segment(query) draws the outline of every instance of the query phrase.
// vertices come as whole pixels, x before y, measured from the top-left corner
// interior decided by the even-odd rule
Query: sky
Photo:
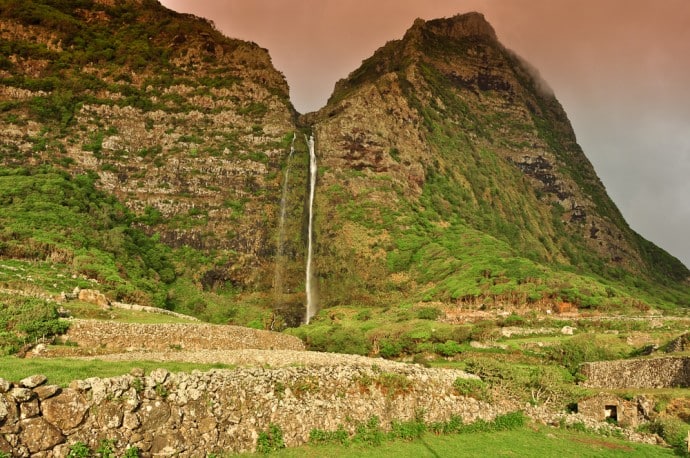
[[[226,36],[252,41],[269,50],[275,67],[286,75],[294,107],[301,113],[317,110],[325,104],[337,80],[345,77],[388,40],[400,39],[416,18],[431,19],[473,11],[480,11],[492,25],[504,46],[515,51],[534,66],[555,93],[573,125],[578,141],[613,199],[632,228],[690,266],[690,0],[681,0],[161,0],[162,4],[176,11],[192,13],[212,20]]]

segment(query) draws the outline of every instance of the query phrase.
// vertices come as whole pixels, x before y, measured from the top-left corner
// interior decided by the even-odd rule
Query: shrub
[[[400,422],[396,421],[392,421],[391,426],[391,430],[388,435],[389,439],[397,439],[408,440],[408,441],[416,439],[422,436],[427,429],[426,425],[422,419],[416,419],[408,421]]]
[[[645,425],[644,429],[647,429],[649,432],[658,434],[661,437],[678,452],[685,452],[687,449],[686,439],[688,434],[689,425],[676,418],[665,417],[663,418],[660,417]],[[683,457],[688,455],[682,454]]]
[[[467,397],[471,397],[480,400],[487,400],[489,396],[487,386],[482,380],[477,379],[459,378],[454,381],[453,386],[456,391],[461,395]]]
[[[435,345],[435,351],[442,356],[451,357],[461,352],[461,346],[456,342],[452,340],[449,340],[444,343]]]
[[[257,441],[257,452],[267,454],[286,447],[285,446],[282,429],[277,424],[270,423],[268,431],[263,431],[259,433]]]
[[[379,343],[379,355],[384,358],[393,358],[399,356],[403,351],[403,346],[399,341],[391,339],[382,339]]]
[[[353,442],[373,446],[380,446],[386,436],[381,428],[379,419],[377,416],[373,416],[366,422],[356,424],[355,435],[353,438]]]
[[[614,336],[604,336],[593,334],[580,334],[556,346],[552,347],[547,350],[547,356],[553,361],[567,368],[572,374],[576,374],[581,363],[585,362],[617,359],[625,356],[629,353],[629,349]]]
[[[69,451],[66,458],[87,458],[91,456],[91,451],[87,445],[82,442],[77,442],[71,446],[70,445]]]
[[[349,442],[349,433],[340,425],[336,431],[327,431],[316,429],[311,429],[309,436],[309,442],[315,444],[321,445],[326,444],[334,444],[347,445]]]
[[[435,320],[439,318],[443,313],[443,312],[433,307],[425,307],[418,309],[416,314],[418,319],[431,320]]]
[[[498,329],[496,323],[487,319],[486,321],[481,321],[474,325],[470,335],[473,340],[482,341],[487,341],[495,339],[498,335]]]

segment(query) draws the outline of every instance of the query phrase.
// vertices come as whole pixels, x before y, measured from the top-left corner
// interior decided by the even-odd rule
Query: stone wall
[[[115,351],[146,349],[151,350],[170,350],[171,348],[185,350],[222,349],[226,350],[241,349],[265,349],[304,350],[304,344],[299,338],[285,334],[236,326],[201,324],[141,324],[88,320],[72,320],[68,332],[61,339],[76,344],[81,348],[104,349]]]
[[[690,386],[690,357],[664,357],[662,358],[639,359],[585,363],[580,367],[580,371],[586,378],[584,385],[588,387],[607,388],[613,389],[618,388],[653,388],[686,387]]]
[[[458,396],[452,387],[457,377],[475,377],[456,370],[429,369],[414,365],[399,364],[367,367],[351,365],[318,367],[252,368],[185,373],[171,373],[161,368],[145,376],[140,369],[133,369],[131,374],[107,379],[94,378],[73,381],[67,389],[47,384],[44,376],[33,376],[13,385],[0,379],[0,450],[18,457],[65,457],[71,445],[80,440],[95,450],[102,439],[115,440],[117,454],[121,455],[129,445],[138,447],[142,457],[165,456],[199,457],[214,452],[238,452],[255,450],[259,433],[276,424],[282,428],[287,447],[306,443],[311,429],[335,430],[341,425],[352,433],[358,423],[377,415],[385,429],[394,420],[411,419],[420,414],[428,421],[443,421],[459,414],[467,423],[480,418],[489,420],[512,409],[508,405],[492,406],[474,399]]]

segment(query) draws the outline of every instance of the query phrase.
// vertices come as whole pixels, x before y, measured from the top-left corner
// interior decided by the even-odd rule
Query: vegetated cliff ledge
[[[209,453],[252,451],[256,449],[259,434],[275,424],[282,429],[286,446],[294,446],[307,442],[311,429],[334,430],[342,427],[351,433],[374,416],[378,417],[383,428],[389,428],[393,420],[409,420],[421,417],[427,422],[446,421],[456,414],[466,423],[481,419],[489,420],[516,407],[510,404],[497,402],[493,405],[457,394],[453,386],[455,379],[476,377],[457,370],[433,369],[400,363],[384,362],[381,366],[334,365],[317,367],[249,368],[186,373],[172,373],[160,368],[146,376],[137,368],[127,375],[106,379],[94,378],[73,381],[68,388],[46,385],[44,376],[29,377],[14,385],[0,378],[0,450],[18,457],[65,457],[71,445],[79,441],[95,449],[103,439],[114,440],[116,453],[123,453],[129,445],[137,447],[141,456],[204,456]]]
[[[579,371],[588,378],[583,385],[590,387],[614,389],[621,388],[685,388],[690,386],[690,356],[671,357],[594,362],[584,363]]]

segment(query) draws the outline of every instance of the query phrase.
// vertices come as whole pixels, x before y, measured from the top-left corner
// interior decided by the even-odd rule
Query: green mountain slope
[[[267,51],[252,43],[226,38],[204,19],[172,12],[153,0],[113,2],[94,0],[0,0],[0,182],[4,203],[0,257],[8,269],[0,272],[0,281],[10,287],[52,294],[95,283],[109,298],[163,306],[210,320],[262,326],[298,325],[304,315],[308,158],[305,134],[315,133],[319,166],[315,205],[314,268],[321,308],[342,305],[369,306],[438,301],[445,307],[553,307],[565,301],[589,308],[641,309],[690,305],[687,267],[629,229],[581,150],[561,105],[528,65],[498,42],[493,30],[480,14],[416,23],[401,40],[389,42],[337,86],[326,108],[299,118],[290,103],[285,79],[272,65]],[[16,277],[14,269],[28,269],[40,284]]]
[[[132,213],[125,226],[156,237],[173,250],[178,279],[174,286],[139,287],[140,302],[162,304],[218,320],[226,320],[234,314],[231,299],[240,291],[270,290],[281,170],[294,129],[294,110],[289,101],[286,80],[273,66],[267,51],[252,43],[225,37],[205,19],[170,11],[155,1],[108,2],[85,0],[0,0],[0,163],[10,169],[25,168],[30,178],[44,163],[73,175],[91,174],[98,189],[116,199]],[[113,299],[126,299],[117,289],[104,284],[100,287]],[[88,242],[97,247],[108,243],[106,235],[94,235]],[[89,221],[75,220],[77,227]],[[20,218],[19,209],[11,215]]]
[[[475,13],[427,22],[418,20],[402,40],[387,43],[345,80],[339,82],[327,106],[309,118],[318,134],[323,173],[319,188],[321,289],[324,306],[361,300],[371,303],[385,302],[390,295],[498,307],[530,303],[549,307],[566,300],[582,307],[643,307],[689,303],[687,267],[631,230],[610,198],[576,141],[566,114],[552,93],[527,64],[497,41],[494,31],[481,15]]]

